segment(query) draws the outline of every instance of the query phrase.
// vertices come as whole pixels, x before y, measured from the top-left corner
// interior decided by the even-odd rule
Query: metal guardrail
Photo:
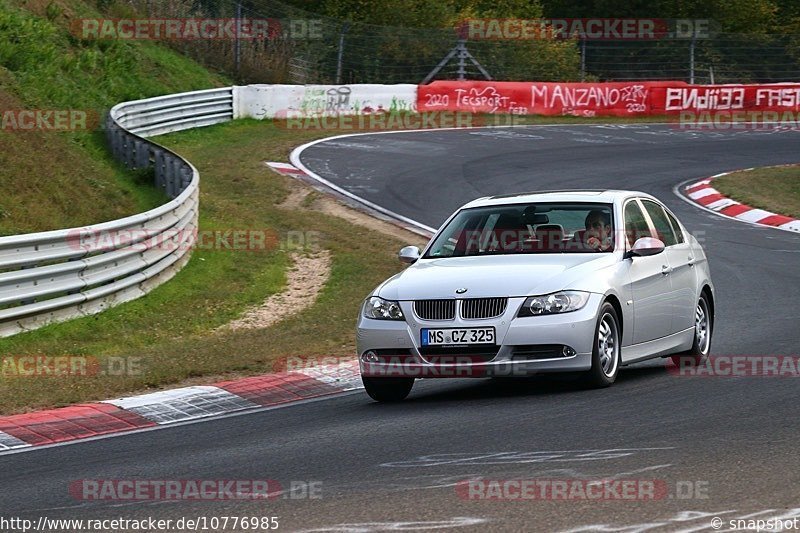
[[[95,313],[141,296],[172,277],[188,260],[196,236],[199,198],[199,173],[192,164],[175,153],[147,139],[147,137],[233,120],[234,112],[233,88],[229,87],[120,103],[111,109],[105,122],[107,137],[114,157],[131,169],[154,167],[155,183],[172,200],[150,211],[120,219],[91,226],[4,237],[0,237],[0,338],[55,322]]]

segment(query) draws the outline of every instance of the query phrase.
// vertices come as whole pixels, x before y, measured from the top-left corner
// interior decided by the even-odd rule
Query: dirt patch
[[[312,305],[328,279],[331,266],[331,255],[326,249],[309,255],[293,254],[291,258],[294,265],[287,270],[287,284],[284,291],[270,296],[259,306],[249,309],[239,318],[229,323],[225,327],[233,330],[265,328],[289,316],[296,314]]]
[[[299,209],[303,207],[304,201],[312,191],[307,187],[302,186],[296,183],[289,186],[289,193],[285,199],[279,204],[276,206],[282,209]]]
[[[326,196],[321,196],[313,202],[311,207],[315,210],[332,216],[336,216],[354,224],[397,238],[410,245],[415,245],[421,248],[427,244],[428,240],[418,234],[403,228],[397,225],[374,217],[361,211],[348,207],[332,197]]]

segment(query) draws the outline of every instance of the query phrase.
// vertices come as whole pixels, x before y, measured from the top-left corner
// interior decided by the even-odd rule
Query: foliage
[[[78,110],[87,113],[86,129],[70,132],[34,131],[0,131],[0,203],[3,214],[0,218],[0,235],[4,235],[97,223],[142,211],[164,202],[164,197],[152,187],[143,187],[110,159],[101,127],[102,118],[107,109],[117,102],[225,84],[225,80],[181,55],[152,42],[111,41],[83,41],[74,34],[69,24],[81,17],[96,17],[100,15],[93,6],[77,0],[41,2],[0,0],[0,110],[12,113],[19,109]]]

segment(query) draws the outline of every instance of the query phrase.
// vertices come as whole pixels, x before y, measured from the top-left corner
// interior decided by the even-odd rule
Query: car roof
[[[651,195],[637,191],[602,189],[582,189],[580,190],[552,190],[489,196],[476,199],[466,204],[461,208],[465,208],[526,203],[551,202],[577,202],[600,203],[611,203],[620,202],[631,197],[643,197],[654,199]]]

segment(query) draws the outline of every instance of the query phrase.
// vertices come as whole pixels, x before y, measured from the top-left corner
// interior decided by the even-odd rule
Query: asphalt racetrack
[[[323,400],[142,433],[0,456],[0,515],[59,518],[280,516],[280,530],[357,532],[399,530],[491,531],[728,531],[729,520],[800,516],[798,380],[790,377],[681,377],[669,372],[661,359],[624,368],[613,388],[585,391],[566,378],[533,379],[512,383],[488,380],[419,381],[408,400],[397,405],[376,405],[361,391]],[[717,309],[712,351],[715,355],[797,355],[800,351],[800,235],[726,219],[684,202],[672,190],[680,182],[740,168],[800,161],[800,131],[687,132],[664,125],[616,125],[612,126],[541,126],[483,130],[409,132],[343,138],[315,144],[301,154],[303,164],[325,179],[386,208],[430,226],[438,226],[453,209],[476,196],[560,188],[620,188],[646,191],[663,200],[705,245],[716,286]],[[321,483],[321,499],[303,499],[302,490],[270,501],[172,502],[79,501],[67,489],[76,479],[277,479],[286,487],[293,481]],[[487,480],[534,479],[652,480],[667,491],[659,499],[512,501],[478,501],[465,498],[458,482],[480,478]]]

